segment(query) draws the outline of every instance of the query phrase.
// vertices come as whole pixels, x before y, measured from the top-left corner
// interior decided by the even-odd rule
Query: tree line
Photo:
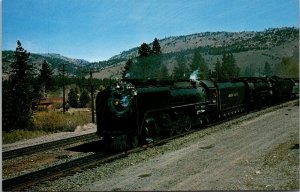
[[[71,88],[68,94],[68,101],[71,107],[85,107],[90,100],[90,94],[88,89],[91,82],[95,87],[95,89],[102,89],[106,86],[115,82],[115,80],[107,79],[102,80],[96,79],[87,79],[83,77],[54,76],[50,65],[45,59],[39,71],[33,64],[29,62],[31,55],[22,46],[20,41],[17,41],[17,46],[14,52],[14,60],[10,65],[9,77],[5,80],[2,80],[2,125],[4,131],[9,131],[17,129],[29,129],[33,126],[32,121],[33,113],[37,104],[39,103],[40,99],[46,96],[48,92],[53,91],[60,90],[63,85],[68,85],[75,84],[74,88]]]
[[[299,75],[299,61],[296,59],[292,57],[283,57],[278,63],[272,64],[270,64],[267,60],[264,64],[262,68],[257,68],[259,69],[254,68],[254,66],[250,64],[246,66],[243,76],[249,77],[256,76],[260,76],[269,77],[273,76],[286,77],[288,78],[293,77],[297,78]]]
[[[122,78],[133,78],[145,80],[150,79],[162,80],[166,79],[181,80],[186,80],[190,78],[190,74],[197,72],[197,79],[213,79],[219,81],[225,80],[237,77],[239,76],[240,70],[236,65],[236,61],[232,53],[227,53],[223,54],[222,61],[217,61],[213,70],[210,70],[207,63],[203,57],[201,53],[201,48],[194,50],[191,61],[185,54],[178,54],[174,59],[176,63],[172,72],[173,73],[169,73],[170,70],[167,68],[164,56],[166,55],[162,54],[161,47],[157,38],[156,37],[152,43],[152,48],[147,43],[142,43],[138,49],[138,57],[134,58],[130,58],[126,63],[123,70],[122,74]]]
[[[246,66],[245,70],[241,73],[241,69],[237,65],[236,60],[232,52],[224,50],[218,54],[222,55],[221,59],[217,59],[216,63],[212,63],[213,67],[209,67],[203,56],[203,47],[199,47],[191,52],[190,50],[181,52],[176,54],[163,54],[157,38],[156,37],[152,43],[152,47],[146,43],[142,43],[138,49],[138,56],[134,58],[130,58],[126,63],[122,74],[122,78],[132,78],[144,80],[150,79],[161,80],[188,80],[192,74],[196,76],[197,79],[210,79],[218,81],[226,81],[241,76],[246,76],[251,77],[255,76],[264,77],[276,76],[285,77],[298,77],[299,68],[297,56],[287,57],[283,57],[279,63],[272,65],[267,61],[261,65],[260,69],[256,69],[251,65]]]

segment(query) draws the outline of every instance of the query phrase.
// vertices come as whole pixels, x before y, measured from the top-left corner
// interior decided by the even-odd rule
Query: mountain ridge
[[[263,31],[253,31],[231,32],[225,31],[211,32],[207,32],[195,33],[187,35],[175,36],[167,37],[159,40],[160,45],[163,53],[168,53],[181,51],[189,49],[196,49],[194,48],[209,46],[213,48],[228,46],[239,43],[244,43],[253,40],[247,43],[252,43],[253,48],[258,45],[253,43],[257,42],[263,37],[268,37],[265,39],[265,43],[270,43],[260,48],[269,48],[273,46],[277,43],[283,39],[274,39],[277,37],[283,37],[283,35],[289,35],[288,32],[292,35],[291,39],[295,37],[295,35],[299,36],[298,31],[300,29],[293,27],[283,27],[281,28],[270,28]],[[134,57],[138,56],[138,46],[130,49],[112,57],[109,59],[117,59],[124,58],[129,59],[129,57]],[[280,32],[285,32],[288,34],[280,34]],[[153,45],[150,42],[149,45]]]
[[[264,65],[267,61],[274,70],[280,63],[283,58],[290,57],[294,62],[299,63],[299,29],[295,27],[283,27],[281,28],[270,28],[263,31],[224,32],[208,32],[198,33],[182,36],[169,37],[159,40],[163,55],[168,58],[165,62],[170,76],[174,68],[178,65],[176,59],[179,55],[183,55],[187,60],[187,66],[190,63],[194,50],[198,49],[212,71],[217,60],[221,61],[224,53],[233,53],[236,60],[237,65],[240,69],[241,75],[245,75],[247,68],[250,68],[251,75],[260,76],[262,73]],[[123,69],[124,64],[129,58],[133,59],[138,56],[138,47],[136,47],[110,58],[113,59],[123,59],[123,63],[119,65],[114,65],[107,67],[102,71],[98,73],[98,78],[110,78],[114,77],[121,78],[121,74]],[[152,43],[147,44],[151,47]]]
[[[263,31],[253,31],[231,32],[222,31],[216,32],[204,32],[178,36],[167,37],[159,40],[162,52],[168,59],[165,63],[170,73],[177,64],[174,58],[179,54],[187,56],[188,61],[195,49],[199,49],[204,58],[208,64],[211,70],[217,59],[221,59],[223,54],[227,52],[233,53],[237,61],[237,65],[244,71],[246,67],[252,67],[254,71],[261,70],[261,65],[268,61],[272,66],[279,62],[282,57],[295,57],[298,62],[300,58],[294,55],[299,55],[299,29],[295,27],[283,27],[281,28],[270,28]],[[44,59],[51,64],[57,75],[62,65],[66,63],[68,74],[77,76],[82,75],[82,71],[94,70],[99,72],[94,75],[98,78],[120,78],[123,67],[126,62],[129,58],[136,58],[138,55],[138,47],[134,47],[110,58],[106,61],[90,62],[80,59],[69,58],[56,53],[44,53],[40,54],[36,53],[31,53],[31,62],[40,67]],[[12,62],[13,51],[2,51],[3,73],[9,70],[8,64]],[[152,43],[147,44],[152,46]]]

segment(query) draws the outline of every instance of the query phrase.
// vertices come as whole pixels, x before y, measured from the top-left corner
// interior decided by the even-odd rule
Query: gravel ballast
[[[282,108],[275,107],[254,113],[220,124],[171,141],[166,144],[152,148],[146,150],[129,156],[80,173],[53,181],[44,183],[31,189],[36,190],[58,190],[63,191],[68,190],[91,191],[114,190],[219,190],[294,190],[299,189],[299,162],[299,107],[291,102]]]

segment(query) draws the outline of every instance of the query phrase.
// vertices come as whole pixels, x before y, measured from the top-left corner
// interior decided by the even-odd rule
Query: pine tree
[[[236,62],[234,57],[232,53],[228,53],[230,54],[224,54],[222,60],[222,64],[221,68],[222,72],[222,78],[219,80],[227,80],[238,77],[240,69],[236,66]]]
[[[68,102],[72,108],[73,106],[75,109],[78,105],[78,97],[76,92],[75,89],[72,88],[68,94]]]
[[[53,72],[49,65],[46,61],[47,60],[44,60],[42,66],[41,71],[40,69],[39,81],[41,85],[44,89],[46,91],[50,90],[53,86],[53,81],[54,83],[53,76]]]
[[[130,76],[129,71],[133,63],[133,62],[130,58],[125,64],[124,69],[122,73],[122,78],[124,79],[129,77]]]
[[[199,50],[196,49],[194,52],[194,53],[191,65],[190,66],[190,73],[191,73],[197,70],[199,71],[199,77],[197,78],[203,79],[207,79],[208,77],[208,68],[206,63],[204,59],[199,51]]]
[[[23,49],[20,41],[17,41],[17,46],[14,52],[14,61],[11,65],[11,70],[10,74],[9,79],[5,85],[3,92],[6,96],[3,99],[3,116],[5,117],[3,120],[3,130],[23,129],[30,128],[32,124],[31,118],[32,114],[32,102],[38,99],[38,94],[36,94],[36,90],[34,88],[34,75],[33,73],[34,69],[32,65],[28,62],[30,55],[27,51]]]
[[[88,103],[88,101],[89,103],[91,99],[87,90],[84,89],[81,94],[79,99],[80,107],[85,107]]]
[[[174,80],[185,80],[189,78],[190,73],[187,67],[186,66],[186,60],[184,56],[183,55],[179,55],[177,59],[177,66],[174,68],[173,75],[172,75]]]
[[[223,54],[222,60],[222,64],[221,69],[223,73],[222,76],[223,77],[219,80],[228,80],[229,78],[229,76],[228,71],[230,70],[229,67],[230,69],[229,62],[229,58],[228,54]]]
[[[157,38],[155,38],[153,42],[152,53],[156,55],[159,54],[161,54],[161,47],[159,43]]]
[[[139,57],[145,57],[150,56],[152,52],[150,46],[145,43],[144,43],[139,47],[138,51],[139,55]]]
[[[159,75],[159,79],[164,80],[168,79],[169,77],[169,75],[167,67],[164,65],[162,65],[160,69]]]
[[[216,80],[220,80],[223,79],[222,74],[223,76],[222,70],[222,66],[218,58],[217,61],[215,65],[215,75],[214,75]]]

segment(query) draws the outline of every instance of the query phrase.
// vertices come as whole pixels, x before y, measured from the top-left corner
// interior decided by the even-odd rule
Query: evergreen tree
[[[149,69],[148,72],[151,73],[151,77],[154,79],[158,79],[160,78],[162,66],[164,66],[163,61],[163,56],[160,54],[156,54],[158,55],[152,55],[148,57],[149,66],[148,69]]]
[[[194,52],[194,53],[191,65],[190,66],[190,73],[191,73],[197,70],[199,71],[199,77],[197,78],[203,79],[207,79],[209,75],[208,68],[206,63],[204,59],[199,51],[199,50],[196,49]]]
[[[75,109],[78,105],[78,97],[76,92],[75,89],[72,88],[68,94],[68,102],[72,108],[73,106]]]
[[[161,54],[161,48],[157,38],[155,38],[153,42],[152,53],[156,55],[159,54]]]
[[[201,58],[201,54],[199,54],[199,52],[195,50],[193,54],[192,63],[190,65],[190,72],[192,72],[199,69],[199,64],[200,66],[199,61],[199,57],[201,60],[200,56]]]
[[[139,57],[138,59],[137,57],[137,62],[133,70],[133,72],[136,78],[143,79],[148,79],[150,78],[153,64],[151,61],[152,60],[148,57]]]
[[[159,78],[159,79],[164,80],[168,79],[169,77],[169,75],[167,67],[164,65],[162,65],[160,69]]]
[[[239,71],[241,70],[237,67],[235,58],[234,57],[232,53],[230,53],[228,59],[229,59],[228,64],[229,62],[229,69],[228,73],[230,78],[235,78],[239,76]]]
[[[186,66],[186,60],[183,55],[179,55],[179,57],[177,59],[177,66],[174,68],[173,75],[172,75],[174,80],[185,80],[189,78],[190,73],[187,67]]]
[[[85,107],[88,103],[88,101],[89,103],[91,99],[87,90],[84,89],[81,94],[79,99],[80,107]]]
[[[145,43],[144,43],[140,46],[138,50],[139,56],[137,59],[137,63],[132,67],[133,69],[131,70],[134,74],[136,78],[145,79],[155,79],[159,78],[160,68],[162,61],[162,57],[159,43],[156,37],[153,43],[153,47],[151,51],[151,48]]]
[[[46,91],[50,90],[53,86],[53,81],[54,83],[53,76],[53,72],[49,65],[46,61],[47,60],[44,60],[42,66],[41,71],[40,69],[39,81],[42,87],[44,87],[45,91]]]
[[[220,80],[223,79],[222,66],[218,58],[217,61],[215,65],[215,71],[214,76],[216,80]]]
[[[145,43],[144,43],[139,47],[138,51],[139,55],[139,57],[145,57],[150,56],[152,52],[150,46]]]
[[[245,77],[254,77],[255,75],[255,70],[253,65],[252,64],[248,64],[245,69],[244,74]]]
[[[31,118],[32,114],[32,109],[31,109],[33,101],[37,100],[39,95],[36,92],[38,91],[34,89],[34,75],[33,73],[34,69],[32,65],[28,62],[30,55],[27,51],[23,49],[20,41],[17,41],[17,46],[14,52],[14,61],[11,65],[11,71],[9,75],[9,79],[5,84],[3,92],[3,110],[3,130],[24,129],[29,128],[32,124]]]
[[[222,64],[221,69],[223,73],[222,76],[223,77],[219,80],[228,80],[230,78],[228,72],[230,69],[229,62],[229,58],[228,54],[223,54],[222,60]]]
[[[130,76],[129,71],[133,63],[133,62],[130,58],[125,64],[124,69],[122,73],[122,78],[124,79],[129,77]]]
[[[236,62],[234,57],[232,53],[228,54],[224,54],[222,60],[222,64],[221,68],[223,75],[222,73],[222,78],[219,80],[227,80],[238,77],[240,69],[236,66]]]

